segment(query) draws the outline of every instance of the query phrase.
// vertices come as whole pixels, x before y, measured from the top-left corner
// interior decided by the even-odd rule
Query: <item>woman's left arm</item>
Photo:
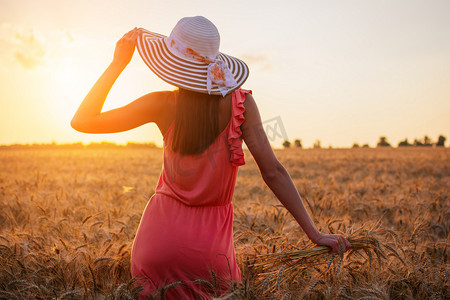
[[[167,98],[167,92],[161,92],[151,93],[136,100],[125,106],[101,113],[107,95],[118,77],[131,60],[135,49],[136,41],[139,33],[137,27],[124,35],[116,44],[113,61],[111,63],[91,89],[77,110],[71,122],[71,126],[78,131],[88,133],[109,133],[126,131],[152,121],[157,122],[158,118],[161,114],[160,110],[163,102],[160,98]]]

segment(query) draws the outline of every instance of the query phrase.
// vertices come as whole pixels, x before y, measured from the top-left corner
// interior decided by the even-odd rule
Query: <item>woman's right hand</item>
[[[343,236],[339,234],[328,234],[320,233],[318,238],[316,238],[313,242],[321,246],[327,246],[331,248],[330,254],[342,254],[349,250],[351,246],[350,242]]]
[[[131,60],[135,50],[136,41],[139,34],[139,28],[135,28],[128,32],[117,42],[114,54],[113,62],[112,64],[122,68],[125,68]]]

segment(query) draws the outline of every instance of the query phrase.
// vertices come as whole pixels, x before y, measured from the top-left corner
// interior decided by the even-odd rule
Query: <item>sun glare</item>
[[[56,67],[54,71],[53,90],[53,94],[57,100],[55,102],[59,117],[62,121],[67,122],[73,115],[83,99],[85,95],[87,82],[86,73],[76,62],[72,57],[64,57]]]
[[[64,58],[58,67],[57,66],[56,78],[58,82],[61,86],[70,90],[75,90],[78,82],[82,79],[82,75],[80,71],[72,59],[68,58]]]

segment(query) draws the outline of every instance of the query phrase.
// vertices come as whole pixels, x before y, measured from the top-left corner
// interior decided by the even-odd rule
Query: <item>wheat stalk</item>
[[[265,284],[269,281],[275,288],[279,287],[281,281],[285,281],[287,278],[291,280],[304,270],[309,269],[318,265],[328,264],[327,271],[330,267],[332,262],[337,256],[329,253],[331,248],[324,246],[315,246],[308,248],[275,253],[261,254],[256,256],[256,261],[252,266]],[[362,251],[367,254],[367,258],[371,262],[373,252],[377,257],[380,264],[382,259],[387,258],[378,239],[373,236],[376,232],[380,234],[381,230],[376,231],[362,230],[345,238],[351,243],[351,248],[346,256],[347,260],[353,254]],[[338,274],[344,258],[342,252],[335,272],[335,277]],[[390,251],[394,250],[390,247],[386,247]]]

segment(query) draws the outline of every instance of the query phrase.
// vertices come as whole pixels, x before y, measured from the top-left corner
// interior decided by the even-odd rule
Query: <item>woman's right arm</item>
[[[120,132],[132,129],[147,123],[155,122],[163,132],[165,128],[165,119],[167,115],[168,105],[173,98],[173,92],[169,91],[153,92],[139,98],[124,106],[103,112],[102,109],[109,92],[118,77],[128,64],[132,57],[135,50],[135,46],[139,31],[135,28],[127,33],[117,42],[112,62],[100,77],[88,93],[76,112],[70,124],[75,130],[86,133],[111,133]]]
[[[300,196],[290,176],[284,167],[276,157],[273,151],[263,128],[259,112],[256,104],[251,94],[247,94],[244,104],[245,108],[244,116],[245,120],[241,126],[244,140],[258,166],[264,181],[279,200],[294,217],[298,223],[306,233],[310,240],[319,245],[329,246],[332,249],[330,253],[338,253],[341,251],[347,251],[351,246],[349,242],[341,235],[326,234],[319,232],[306,209]]]

